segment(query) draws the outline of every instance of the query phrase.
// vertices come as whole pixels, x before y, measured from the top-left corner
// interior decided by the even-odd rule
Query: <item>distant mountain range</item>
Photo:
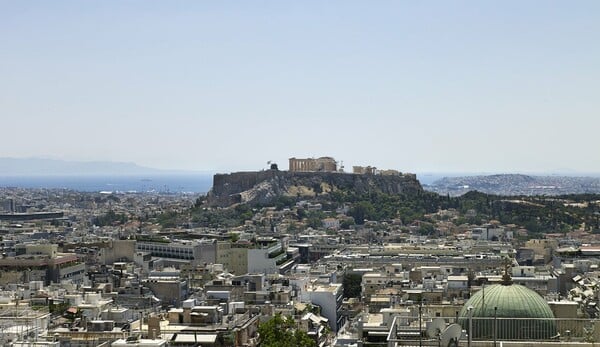
[[[436,181],[429,185],[424,185],[424,189],[444,195],[458,196],[470,191],[477,191],[489,194],[502,195],[556,195],[590,193],[600,193],[600,178],[596,177],[547,176],[539,176],[516,174],[497,174],[495,175],[451,177],[445,177]]]
[[[0,176],[19,176],[23,175],[30,176],[45,176],[68,175],[131,175],[150,174],[173,173],[173,171],[167,171],[139,166],[135,163],[121,162],[92,161],[88,162],[78,161],[68,161],[52,159],[32,158],[0,158]]]

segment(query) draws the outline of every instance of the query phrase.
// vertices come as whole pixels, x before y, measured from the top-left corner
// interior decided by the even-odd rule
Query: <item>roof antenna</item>
[[[512,262],[510,258],[506,257],[504,261],[504,275],[503,273],[501,284],[505,286],[508,286],[513,284],[512,278],[509,272],[509,269],[511,269]]]

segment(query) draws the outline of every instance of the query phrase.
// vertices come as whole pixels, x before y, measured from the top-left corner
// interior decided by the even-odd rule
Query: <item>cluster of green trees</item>
[[[490,195],[477,192],[470,192],[458,198],[454,198],[458,201],[458,209],[464,216],[469,211],[476,211],[477,217],[471,217],[475,223],[484,219],[492,219],[497,220],[504,224],[514,224],[522,226],[535,235],[550,232],[565,232],[583,225],[589,230],[596,230],[600,228],[599,217],[599,207],[595,202],[600,200],[600,195],[591,194],[573,195],[566,195],[553,197],[541,196],[524,196],[510,197]],[[584,208],[573,206],[573,204],[583,204],[588,206]],[[466,218],[459,221],[468,221]]]
[[[392,195],[380,193],[360,194],[349,191],[338,191],[331,194],[332,198],[338,202],[352,204],[348,214],[353,217],[357,224],[362,224],[366,220],[386,220],[399,217],[405,224],[425,220],[425,214],[433,213],[439,210],[448,209],[456,209],[461,216],[453,221],[458,225],[465,223],[478,224],[488,220],[497,220],[504,224],[513,224],[522,226],[533,233],[558,232],[564,232],[584,224],[591,231],[600,229],[600,212],[599,207],[595,202],[600,200],[600,195],[593,194],[569,195],[555,197],[535,196],[523,196],[511,197],[490,195],[478,192],[470,192],[459,197],[444,196],[429,192],[424,192],[418,195]],[[586,208],[576,207],[565,202],[588,204]],[[432,225],[423,224],[424,233],[431,232]]]
[[[166,228],[171,228],[191,222],[200,226],[217,228],[220,227],[235,227],[243,224],[245,220],[251,219],[253,215],[253,211],[251,206],[243,204],[237,205],[233,208],[229,208],[221,209],[222,208],[210,209],[204,207],[200,204],[196,204],[189,210],[183,213],[180,213],[168,211],[155,216],[157,223]]]
[[[114,211],[109,211],[102,215],[93,218],[92,223],[97,226],[108,226],[118,224],[123,224],[128,221],[127,215],[119,213],[115,213]]]
[[[368,221],[377,221],[400,219],[405,225],[417,221],[431,222],[422,224],[421,233],[430,234],[434,232],[433,221],[427,219],[425,215],[446,209],[456,209],[459,213],[459,217],[452,220],[456,225],[467,223],[478,224],[488,220],[497,220],[503,224],[515,224],[529,230],[532,236],[549,232],[564,232],[583,225],[594,232],[600,232],[600,212],[596,201],[600,201],[600,195],[592,194],[569,195],[554,197],[537,196],[533,197],[525,196],[511,197],[490,195],[477,192],[470,192],[459,197],[445,196],[430,192],[423,192],[416,194],[387,194],[376,191],[365,193],[358,193],[352,190],[339,189],[328,193],[321,193],[313,200],[322,204],[324,210],[334,211],[341,206],[350,206],[347,215],[351,218],[341,226],[346,228],[355,223],[360,225]],[[208,209],[202,204],[203,200],[199,199],[195,206],[185,213],[164,213],[156,217],[158,222],[165,227],[172,227],[188,222],[207,227],[232,227],[242,225],[245,220],[251,219],[256,210],[264,206],[237,205],[233,208],[215,209]],[[321,226],[322,219],[330,216],[320,211],[308,211],[298,207],[297,212],[298,221],[303,220],[307,226],[317,228]],[[278,196],[269,204],[279,210],[294,207],[300,197]],[[126,217],[110,212],[98,218],[97,225],[106,225],[125,221]],[[587,203],[587,208],[575,207],[564,202]]]
[[[168,211],[158,215],[155,217],[157,222],[162,226],[166,228],[173,228],[180,224],[184,222],[183,215],[173,211]]]
[[[261,340],[260,347],[316,347],[315,341],[310,338],[306,332],[297,329],[297,326],[294,320],[290,317],[285,317],[278,313],[269,320],[259,325],[258,330]]]
[[[346,273],[343,277],[342,281],[344,294],[343,294],[345,298],[360,298],[362,290],[361,285],[362,281],[362,277],[360,274],[356,274]]]
[[[417,195],[399,194],[387,194],[379,192],[373,192],[361,194],[348,190],[339,190],[331,193],[331,199],[341,204],[344,203],[351,205],[348,215],[354,218],[355,224],[362,224],[367,220],[379,221],[399,218],[406,223],[418,220],[422,220],[425,214],[452,207],[452,199],[433,193],[427,192],[423,192]]]
[[[242,225],[244,221],[252,218],[254,214],[251,206],[244,204],[238,204],[234,208],[224,209],[208,209],[201,207],[192,209],[190,214],[191,222],[196,223],[202,226],[213,227],[230,227]]]

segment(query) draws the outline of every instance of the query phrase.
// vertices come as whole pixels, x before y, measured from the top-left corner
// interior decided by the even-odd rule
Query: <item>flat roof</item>
[[[448,276],[448,281],[466,281],[468,280],[468,276],[457,275],[455,276]]]
[[[111,344],[111,346],[128,346],[151,347],[159,347],[168,345],[166,340],[158,339],[141,339],[137,340],[134,342],[127,342],[126,340],[122,339],[118,339]]]
[[[208,343],[213,344],[216,342],[217,336],[216,334],[186,334],[178,333],[174,339],[170,341],[177,342],[183,342],[190,343],[194,342],[201,343]]]

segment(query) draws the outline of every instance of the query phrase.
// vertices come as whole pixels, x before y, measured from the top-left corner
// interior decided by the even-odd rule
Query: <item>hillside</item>
[[[133,163],[123,162],[90,161],[90,162],[35,158],[0,158],[0,176],[40,176],[63,175],[114,175],[139,174],[160,173],[160,170],[139,166]]]
[[[332,172],[296,172],[272,170],[253,172],[241,172],[226,174],[216,174],[213,179],[213,186],[207,197],[208,204],[212,206],[229,206],[237,203],[258,204],[265,204],[280,196],[297,197],[313,197],[320,194],[326,194],[340,190],[351,190],[359,194],[370,192],[388,194],[406,194],[410,195],[421,193],[423,190],[415,175],[408,174],[400,175],[366,175]]]
[[[444,195],[458,196],[470,191],[477,191],[489,194],[502,195],[526,195],[530,196],[541,195],[551,196],[569,194],[577,194],[600,193],[600,178],[590,177],[546,176],[534,176],[518,174],[499,174],[497,175],[453,177],[446,177],[431,184],[425,187],[426,190],[438,193]]]
[[[419,234],[433,234],[437,229],[448,230],[468,225],[480,225],[493,222],[527,230],[526,238],[539,237],[546,233],[566,232],[577,229],[588,230],[596,234],[600,228],[598,209],[600,205],[600,195],[588,194],[553,196],[501,196],[472,191],[457,197],[441,195],[423,190],[418,180],[413,175],[386,176],[360,175],[337,173],[294,173],[268,170],[257,172],[247,172],[215,175],[213,188],[206,197],[200,197],[192,208],[186,211],[165,213],[155,216],[157,222],[165,227],[185,226],[219,228],[240,226],[250,222],[254,227],[266,229],[280,217],[271,220],[257,217],[268,207],[281,212],[280,216],[291,216],[287,226],[320,228],[325,218],[336,218],[345,229],[368,222],[381,222],[385,225],[399,225],[405,228],[416,228]],[[527,176],[519,177],[524,183],[530,180]],[[318,208],[312,210],[306,206],[312,205]]]

